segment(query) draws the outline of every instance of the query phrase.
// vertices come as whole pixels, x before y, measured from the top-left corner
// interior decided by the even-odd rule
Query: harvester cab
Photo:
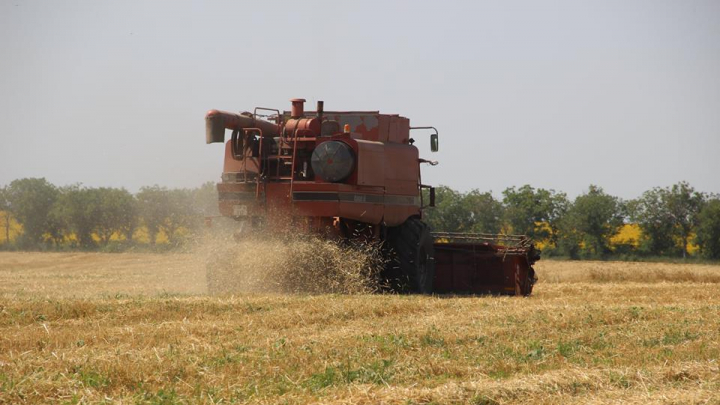
[[[211,109],[206,116],[206,143],[226,143],[222,181],[217,185],[221,215],[251,224],[286,225],[289,217],[294,224],[332,238],[349,239],[361,238],[382,242],[388,255],[388,267],[382,275],[396,291],[420,293],[493,293],[529,296],[536,278],[532,265],[540,257],[530,240],[523,236],[442,233],[434,234],[423,220],[423,210],[434,205],[434,187],[422,184],[420,168],[422,163],[438,164],[421,158],[410,134],[410,130],[430,130],[430,149],[437,152],[439,146],[438,131],[433,127],[411,127],[409,119],[395,114],[383,114],[378,111],[325,111],[323,101],[318,101],[316,111],[304,111],[305,99],[292,99],[290,111],[258,107],[252,112],[235,113]],[[225,140],[226,130],[232,130],[229,140]]]

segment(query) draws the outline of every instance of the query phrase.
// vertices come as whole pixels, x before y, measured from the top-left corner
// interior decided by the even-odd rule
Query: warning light
[[[344,133],[350,133],[350,124],[345,124],[344,127]]]

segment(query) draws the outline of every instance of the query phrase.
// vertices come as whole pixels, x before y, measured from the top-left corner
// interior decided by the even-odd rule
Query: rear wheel
[[[400,226],[387,229],[387,244],[389,249],[390,259],[387,264],[386,277],[391,287],[397,292],[427,294],[432,293],[435,273],[433,239],[428,226],[417,218],[410,218]]]

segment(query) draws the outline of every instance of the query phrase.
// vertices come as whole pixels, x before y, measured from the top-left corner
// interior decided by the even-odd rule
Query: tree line
[[[186,240],[191,233],[201,227],[205,216],[217,214],[217,196],[214,183],[207,183],[196,189],[170,189],[158,186],[143,187],[135,195],[125,189],[104,187],[96,188],[79,185],[57,187],[43,178],[25,178],[14,181],[0,189],[0,211],[4,214],[3,222],[5,247],[21,249],[76,248],[88,250],[107,247],[112,242],[115,248],[127,248],[136,245],[137,232],[141,226],[149,245],[155,245],[161,233],[169,245],[177,246]],[[21,224],[21,234],[11,239],[11,228],[14,222]]]
[[[710,259],[720,259],[720,197],[698,191],[684,181],[668,187],[657,187],[643,193],[639,198],[627,201],[605,193],[602,188],[591,185],[588,191],[571,200],[565,193],[530,186],[510,187],[503,191],[501,199],[496,199],[491,193],[475,190],[460,192],[445,186],[436,188],[436,207],[425,211],[425,219],[434,231],[524,234],[541,244],[545,256],[561,256],[578,259],[582,258],[689,257],[691,246],[696,247],[695,255]],[[194,189],[170,189],[158,186],[144,187],[134,194],[124,189],[76,185],[57,187],[42,178],[26,178],[13,181],[0,189],[0,211],[3,215],[4,243],[0,247],[21,249],[62,248],[101,249],[111,245],[121,248],[133,247],[139,243],[137,235],[141,229],[149,245],[154,246],[161,234],[169,246],[180,245],[201,228],[205,217],[217,215],[217,193],[214,184],[210,182]],[[639,228],[639,238],[634,241],[613,241],[621,229],[629,225]],[[12,223],[20,223],[22,231],[16,238],[10,238]]]
[[[563,256],[576,259],[664,257],[688,258],[690,245],[697,246],[697,255],[709,259],[720,259],[720,197],[698,191],[685,181],[668,187],[657,187],[643,193],[639,198],[627,201],[605,193],[601,187],[591,185],[586,192],[572,200],[564,193],[529,186],[511,187],[502,192],[502,199],[498,200],[491,193],[474,190],[464,193],[445,187],[436,188],[436,208],[427,212],[426,220],[434,230],[453,232],[503,233],[524,234],[542,243],[545,256]],[[637,241],[613,243],[613,239],[624,226],[635,225],[641,230]]]

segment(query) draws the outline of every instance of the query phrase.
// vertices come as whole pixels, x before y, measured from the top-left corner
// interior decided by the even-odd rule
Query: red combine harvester
[[[255,226],[272,226],[273,221],[291,221],[297,226],[335,238],[381,241],[386,248],[389,264],[383,276],[396,291],[416,293],[490,294],[529,295],[537,279],[532,266],[539,258],[539,253],[526,236],[455,233],[433,233],[422,220],[424,209],[434,206],[435,192],[433,187],[422,184],[420,164],[437,164],[421,158],[410,134],[412,130],[432,130],[430,141],[432,152],[438,151],[438,134],[434,127],[411,127],[408,118],[392,114],[382,114],[377,111],[324,111],[323,102],[318,101],[316,111],[304,111],[304,99],[292,99],[292,109],[287,111],[257,107],[253,112],[235,113],[211,109],[206,116],[206,143],[225,143],[226,128],[233,133],[226,143],[222,181],[218,185],[220,214]]]

